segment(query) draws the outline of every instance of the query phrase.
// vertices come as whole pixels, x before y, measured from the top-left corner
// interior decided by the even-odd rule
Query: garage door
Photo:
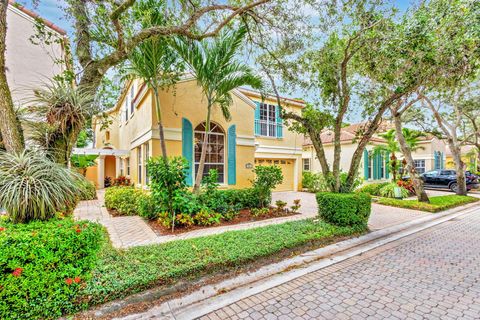
[[[290,191],[294,190],[294,160],[288,159],[255,159],[255,165],[273,165],[281,167],[283,178],[283,183],[277,186],[277,188],[273,191]]]

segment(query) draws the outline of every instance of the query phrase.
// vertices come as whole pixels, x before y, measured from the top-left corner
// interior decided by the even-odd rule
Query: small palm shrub
[[[26,151],[17,155],[4,152],[0,152],[0,207],[5,208],[10,219],[15,222],[27,222],[31,220],[46,220],[53,217],[58,212],[67,212],[73,209],[77,200],[77,195],[80,191],[76,182],[77,174],[67,168],[48,159],[43,153],[39,152]]]
[[[398,186],[396,183],[392,182],[392,183],[387,184],[380,189],[379,191],[379,195],[383,197],[391,198],[395,198],[395,191],[394,193],[395,188],[399,188],[402,198],[405,198],[409,196],[409,192],[406,188]]]

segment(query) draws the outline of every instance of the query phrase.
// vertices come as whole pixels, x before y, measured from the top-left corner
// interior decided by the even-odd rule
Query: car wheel
[[[456,193],[458,189],[458,185],[457,183],[454,183],[450,184],[449,188],[452,192]]]

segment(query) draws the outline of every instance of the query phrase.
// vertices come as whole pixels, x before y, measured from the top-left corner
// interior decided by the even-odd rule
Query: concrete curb
[[[369,233],[359,237],[350,239],[317,249],[277,263],[265,266],[252,273],[243,274],[234,278],[212,285],[205,286],[188,295],[168,301],[143,313],[131,315],[120,319],[132,319],[149,318],[153,316],[157,319],[171,319],[182,320],[197,318],[240,300],[269,289],[307,274],[321,269],[376,248],[383,245],[458,217],[475,211],[479,203],[473,203],[462,207],[451,209],[442,213],[434,214],[408,222]]]

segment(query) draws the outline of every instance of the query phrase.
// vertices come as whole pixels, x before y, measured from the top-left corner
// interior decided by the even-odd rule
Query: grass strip
[[[441,196],[430,197],[430,203],[424,203],[417,200],[402,200],[386,198],[379,198],[377,202],[379,204],[397,207],[417,210],[435,213],[466,204],[476,202],[480,200],[480,199],[473,197],[469,196],[449,195]]]
[[[169,284],[181,279],[194,278],[217,271],[228,271],[257,260],[280,253],[284,250],[302,246],[320,240],[333,240],[337,237],[342,237],[365,232],[364,228],[339,227],[317,220],[308,219],[246,230],[225,232],[221,234],[184,240],[179,240],[161,244],[137,247],[125,250],[116,250],[110,247],[104,248],[92,278],[82,292],[82,299],[91,305],[101,303],[147,289],[157,285]]]

